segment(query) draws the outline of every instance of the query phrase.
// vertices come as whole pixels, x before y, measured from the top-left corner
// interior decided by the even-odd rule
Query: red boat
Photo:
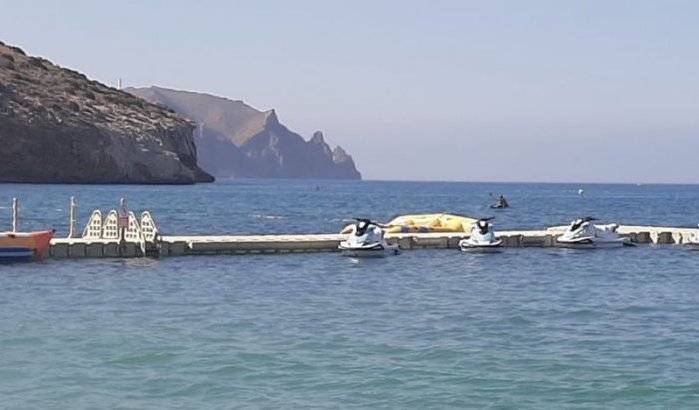
[[[49,247],[50,241],[53,238],[55,231],[51,230],[47,231],[25,232],[0,232],[0,263],[5,262],[25,262],[39,260],[45,253]]]

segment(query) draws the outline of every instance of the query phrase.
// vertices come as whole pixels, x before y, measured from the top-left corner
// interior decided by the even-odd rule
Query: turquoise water
[[[0,408],[16,409],[167,408],[392,408],[515,408],[699,408],[699,255],[674,246],[643,246],[613,250],[509,249],[494,255],[466,255],[454,250],[412,251],[381,260],[357,261],[334,254],[187,257],[156,260],[48,260],[39,264],[0,266]],[[692,226],[699,216],[691,206],[699,197],[696,186],[585,185],[586,197],[578,197],[573,185],[279,182],[247,181],[190,187],[110,187],[1,185],[0,204],[13,195],[22,197],[22,225],[28,229],[51,226],[66,234],[68,196],[79,195],[81,222],[96,205],[105,210],[124,194],[135,209],[151,208],[160,226],[169,233],[218,232],[332,232],[343,225],[342,218],[363,215],[385,220],[399,212],[449,210],[462,213],[496,215],[497,228],[536,227],[565,222],[582,213],[620,222]],[[489,193],[506,195],[514,208],[492,212],[485,207],[493,200]],[[9,221],[8,208],[0,216]]]

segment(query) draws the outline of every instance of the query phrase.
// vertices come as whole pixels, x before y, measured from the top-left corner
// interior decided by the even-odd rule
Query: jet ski
[[[587,248],[591,249],[598,248],[612,248],[626,246],[633,246],[629,238],[621,237],[617,232],[619,225],[614,223],[603,225],[596,225],[591,222],[596,220],[596,218],[588,217],[582,217],[574,220],[564,233],[556,239],[557,244],[562,247],[581,248]]]
[[[504,196],[500,196],[496,202],[490,205],[490,208],[495,209],[505,208],[509,207],[509,203],[507,201]]]
[[[399,253],[399,248],[398,244],[389,245],[384,237],[386,226],[370,220],[362,218],[355,218],[356,223],[352,225],[347,239],[341,242],[338,247],[343,255],[355,257],[383,257],[389,255],[395,255]]]
[[[491,218],[482,218],[478,220],[473,224],[470,237],[462,240],[459,242],[459,246],[462,251],[479,251],[483,252],[492,251],[497,251],[501,250],[502,240],[496,238],[494,231],[492,229],[492,224],[489,222],[494,218],[490,217]]]

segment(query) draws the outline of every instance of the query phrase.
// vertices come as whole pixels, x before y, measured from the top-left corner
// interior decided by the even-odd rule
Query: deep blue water
[[[100,208],[104,212],[117,207],[120,197],[127,197],[129,208],[152,211],[161,230],[168,234],[287,233],[335,232],[345,225],[344,219],[360,216],[386,221],[400,214],[435,212],[448,212],[473,216],[496,216],[495,224],[498,229],[537,228],[565,224],[579,215],[589,215],[618,223],[675,226],[695,226],[699,219],[699,185],[657,185],[503,184],[437,182],[380,182],[276,181],[251,180],[189,186],[100,186],[0,185],[0,227],[11,225],[11,197],[18,197],[21,201],[21,227],[26,230],[53,227],[62,235],[67,234],[70,195],[78,197],[80,226],[86,223],[92,209]],[[506,210],[493,210],[488,207],[501,194],[505,195],[512,206]],[[585,190],[584,197],[577,194],[579,187]]]
[[[356,261],[333,254],[186,257],[155,260],[48,260],[38,264],[0,266],[0,409],[64,408],[69,409],[112,408],[154,409],[301,408],[518,408],[699,408],[699,255],[675,246],[641,246],[614,250],[508,249],[497,255],[466,255],[454,250],[411,251],[384,260]],[[676,186],[352,182],[245,181],[178,187],[0,185],[0,205],[10,204],[12,196],[20,196],[22,229],[57,228],[59,235],[67,234],[69,196],[78,195],[81,226],[94,206],[108,211],[124,195],[135,210],[150,209],[164,232],[173,234],[295,232],[335,232],[344,225],[343,218],[366,215],[383,221],[401,213],[446,211],[471,215],[496,215],[496,229],[537,228],[564,223],[584,213],[620,223],[693,226],[699,221],[699,186]],[[488,209],[493,195],[505,194],[513,208],[497,211]],[[10,222],[10,209],[0,209],[0,221]],[[575,192],[582,187],[587,191],[582,198]]]

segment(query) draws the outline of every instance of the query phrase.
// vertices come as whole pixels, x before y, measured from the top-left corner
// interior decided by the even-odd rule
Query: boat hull
[[[399,249],[397,245],[387,245],[377,244],[369,246],[352,246],[342,242],[339,246],[342,255],[351,257],[360,258],[368,257],[371,258],[378,258],[392,255],[396,255],[399,253]]]
[[[41,259],[48,249],[50,241],[54,234],[54,231],[40,231],[36,232],[8,232],[0,233],[0,263],[29,262]]]
[[[464,239],[459,242],[459,246],[461,251],[465,252],[488,253],[496,253],[502,251],[502,241],[503,240],[499,239],[493,242],[483,243],[476,242],[469,239]]]
[[[35,256],[35,250],[30,248],[20,247],[0,246],[0,263],[30,262],[34,260]]]
[[[556,243],[559,247],[582,249],[596,249],[619,248],[625,246],[633,246],[633,244],[625,238],[621,238],[614,240],[601,240],[586,238],[582,238],[575,240],[567,240],[557,239]]]

